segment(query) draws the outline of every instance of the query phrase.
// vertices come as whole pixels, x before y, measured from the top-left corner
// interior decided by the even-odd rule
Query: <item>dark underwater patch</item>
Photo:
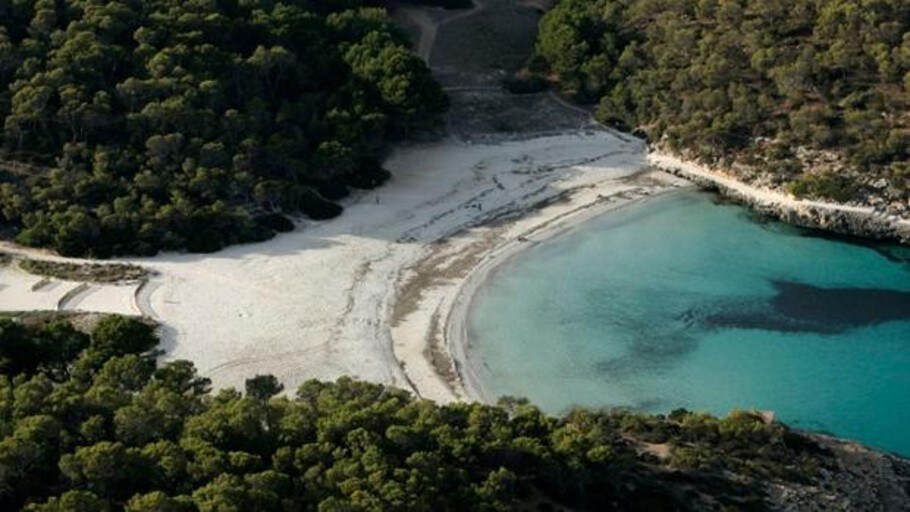
[[[628,345],[628,352],[621,356],[599,361],[594,363],[594,369],[597,373],[620,379],[627,375],[633,374],[644,371],[658,371],[673,365],[683,358],[697,349],[699,340],[682,332],[669,333],[642,332]]]
[[[910,292],[889,289],[849,288],[827,288],[789,281],[771,281],[778,293],[769,299],[741,299],[701,308],[692,308],[680,318],[690,325],[708,329],[752,329],[785,332],[807,332],[823,334],[838,334],[857,329],[895,321],[910,320]]]

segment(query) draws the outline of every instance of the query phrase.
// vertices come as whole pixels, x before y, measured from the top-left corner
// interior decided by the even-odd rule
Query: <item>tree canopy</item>
[[[317,219],[337,215],[342,209],[333,202],[347,194],[348,187],[371,188],[389,176],[378,164],[384,142],[437,119],[448,101],[422,61],[410,52],[406,38],[391,24],[384,10],[358,0],[319,2],[304,0],[162,0],[110,2],[91,0],[0,0],[0,223],[24,245],[51,247],[65,255],[151,254],[162,249],[216,250],[226,244],[263,239],[293,226],[274,214],[299,211]]]
[[[910,193],[910,5],[904,0],[561,0],[542,20],[537,52],[531,63],[535,71],[548,73],[579,100],[598,103],[599,119],[629,129],[638,129],[656,144],[735,170],[739,164],[772,176],[773,181],[790,183],[793,192],[845,201],[858,198],[874,184],[890,200],[906,208]]]
[[[668,416],[576,410],[563,417],[549,417],[522,399],[503,399],[499,406],[458,403],[443,406],[417,399],[405,391],[342,378],[337,383],[306,382],[290,396],[280,396],[281,386],[273,376],[256,376],[247,381],[246,394],[230,389],[212,392],[209,384],[186,360],[156,364],[154,328],[136,319],[104,317],[89,335],[75,329],[66,321],[0,319],[0,510],[57,511],[163,511],[508,510],[520,507],[643,510],[761,506],[766,482],[810,482],[827,459],[811,440],[751,413],[735,413],[724,420],[679,410]],[[663,459],[650,453],[646,447],[666,445]]]

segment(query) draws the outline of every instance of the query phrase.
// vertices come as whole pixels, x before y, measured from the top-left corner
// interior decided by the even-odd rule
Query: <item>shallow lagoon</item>
[[[488,396],[524,395],[551,412],[561,412],[573,405],[630,407],[653,412],[667,412],[678,407],[724,414],[735,408],[770,410],[792,426],[828,432],[910,456],[910,253],[904,248],[862,246],[820,237],[781,224],[759,222],[739,206],[713,204],[711,194],[680,192],[615,211],[526,251],[497,270],[473,300],[469,317],[469,358]]]

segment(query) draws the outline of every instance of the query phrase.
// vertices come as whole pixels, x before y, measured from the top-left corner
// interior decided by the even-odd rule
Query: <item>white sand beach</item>
[[[162,323],[166,357],[190,359],[218,386],[241,386],[247,377],[268,373],[276,375],[290,390],[309,378],[333,379],[343,375],[410,388],[429,398],[448,399],[455,397],[425,358],[426,337],[424,328],[439,308],[422,300],[391,329],[399,289],[423,259],[434,254],[442,240],[457,239],[459,244],[483,234],[483,228],[468,236],[452,236],[491,219],[533,211],[519,222],[543,224],[571,210],[597,199],[597,194],[608,194],[630,186],[618,181],[638,171],[646,160],[640,143],[625,143],[604,132],[591,132],[472,147],[452,140],[398,149],[386,163],[395,176],[388,185],[348,200],[343,216],[327,222],[303,222],[298,230],[265,243],[234,247],[212,255],[168,255],[137,262],[158,272],[147,287],[149,315]],[[535,205],[570,193],[578,199],[535,211]],[[490,251],[509,240],[491,242]]]
[[[489,399],[472,375],[465,326],[471,298],[492,270],[521,250],[605,211],[687,184],[682,180],[650,168],[681,168],[694,178],[711,179],[758,200],[853,210],[857,207],[803,202],[776,192],[751,188],[715,171],[660,154],[647,154],[643,142],[601,129],[529,137],[524,140],[472,145],[453,138],[433,143],[399,147],[386,162],[394,178],[378,190],[358,193],[346,200],[344,215],[326,222],[300,221],[297,230],[263,243],[231,247],[214,254],[166,254],[151,258],[120,260],[144,266],[154,273],[144,285],[100,285],[41,279],[10,265],[0,269],[0,311],[63,310],[146,315],[160,324],[165,359],[190,359],[218,387],[242,387],[244,380],[258,374],[275,374],[290,391],[307,379],[333,379],[345,375],[413,390],[419,396],[436,400]],[[40,259],[65,259],[3,243],[2,251]]]
[[[594,214],[655,193],[679,181],[661,173],[657,179],[639,173],[647,163],[644,145],[638,140],[620,139],[604,130],[542,136],[496,144],[470,145],[454,139],[398,148],[386,163],[394,177],[386,186],[348,198],[344,215],[324,222],[301,221],[297,230],[263,243],[232,247],[214,254],[165,254],[152,258],[121,260],[150,268],[155,274],[141,288],[90,285],[65,302],[72,310],[145,314],[160,324],[166,359],[189,359],[219,387],[243,385],[244,380],[257,374],[275,374],[291,391],[308,378],[333,379],[345,375],[411,389],[423,397],[446,401],[474,396],[460,387],[449,358],[446,331],[460,332],[461,316],[449,317],[453,307],[470,297],[470,287],[482,281],[483,271],[528,244]],[[38,279],[10,266],[0,270],[0,310],[55,310],[63,294],[79,284],[59,284],[47,295],[29,289]],[[49,258],[45,253],[5,245],[4,250],[38,258]]]

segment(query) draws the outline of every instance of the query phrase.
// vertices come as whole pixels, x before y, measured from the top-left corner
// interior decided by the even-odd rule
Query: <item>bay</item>
[[[662,414],[681,407],[724,415],[734,408],[773,411],[777,418],[795,427],[826,432],[910,456],[910,282],[910,254],[906,248],[853,243],[818,236],[778,223],[760,221],[738,205],[716,204],[712,195],[687,190],[636,204],[592,220],[564,234],[530,248],[497,269],[473,299],[468,319],[469,359],[488,396],[525,396],[553,414],[563,412],[574,406],[625,407]]]

